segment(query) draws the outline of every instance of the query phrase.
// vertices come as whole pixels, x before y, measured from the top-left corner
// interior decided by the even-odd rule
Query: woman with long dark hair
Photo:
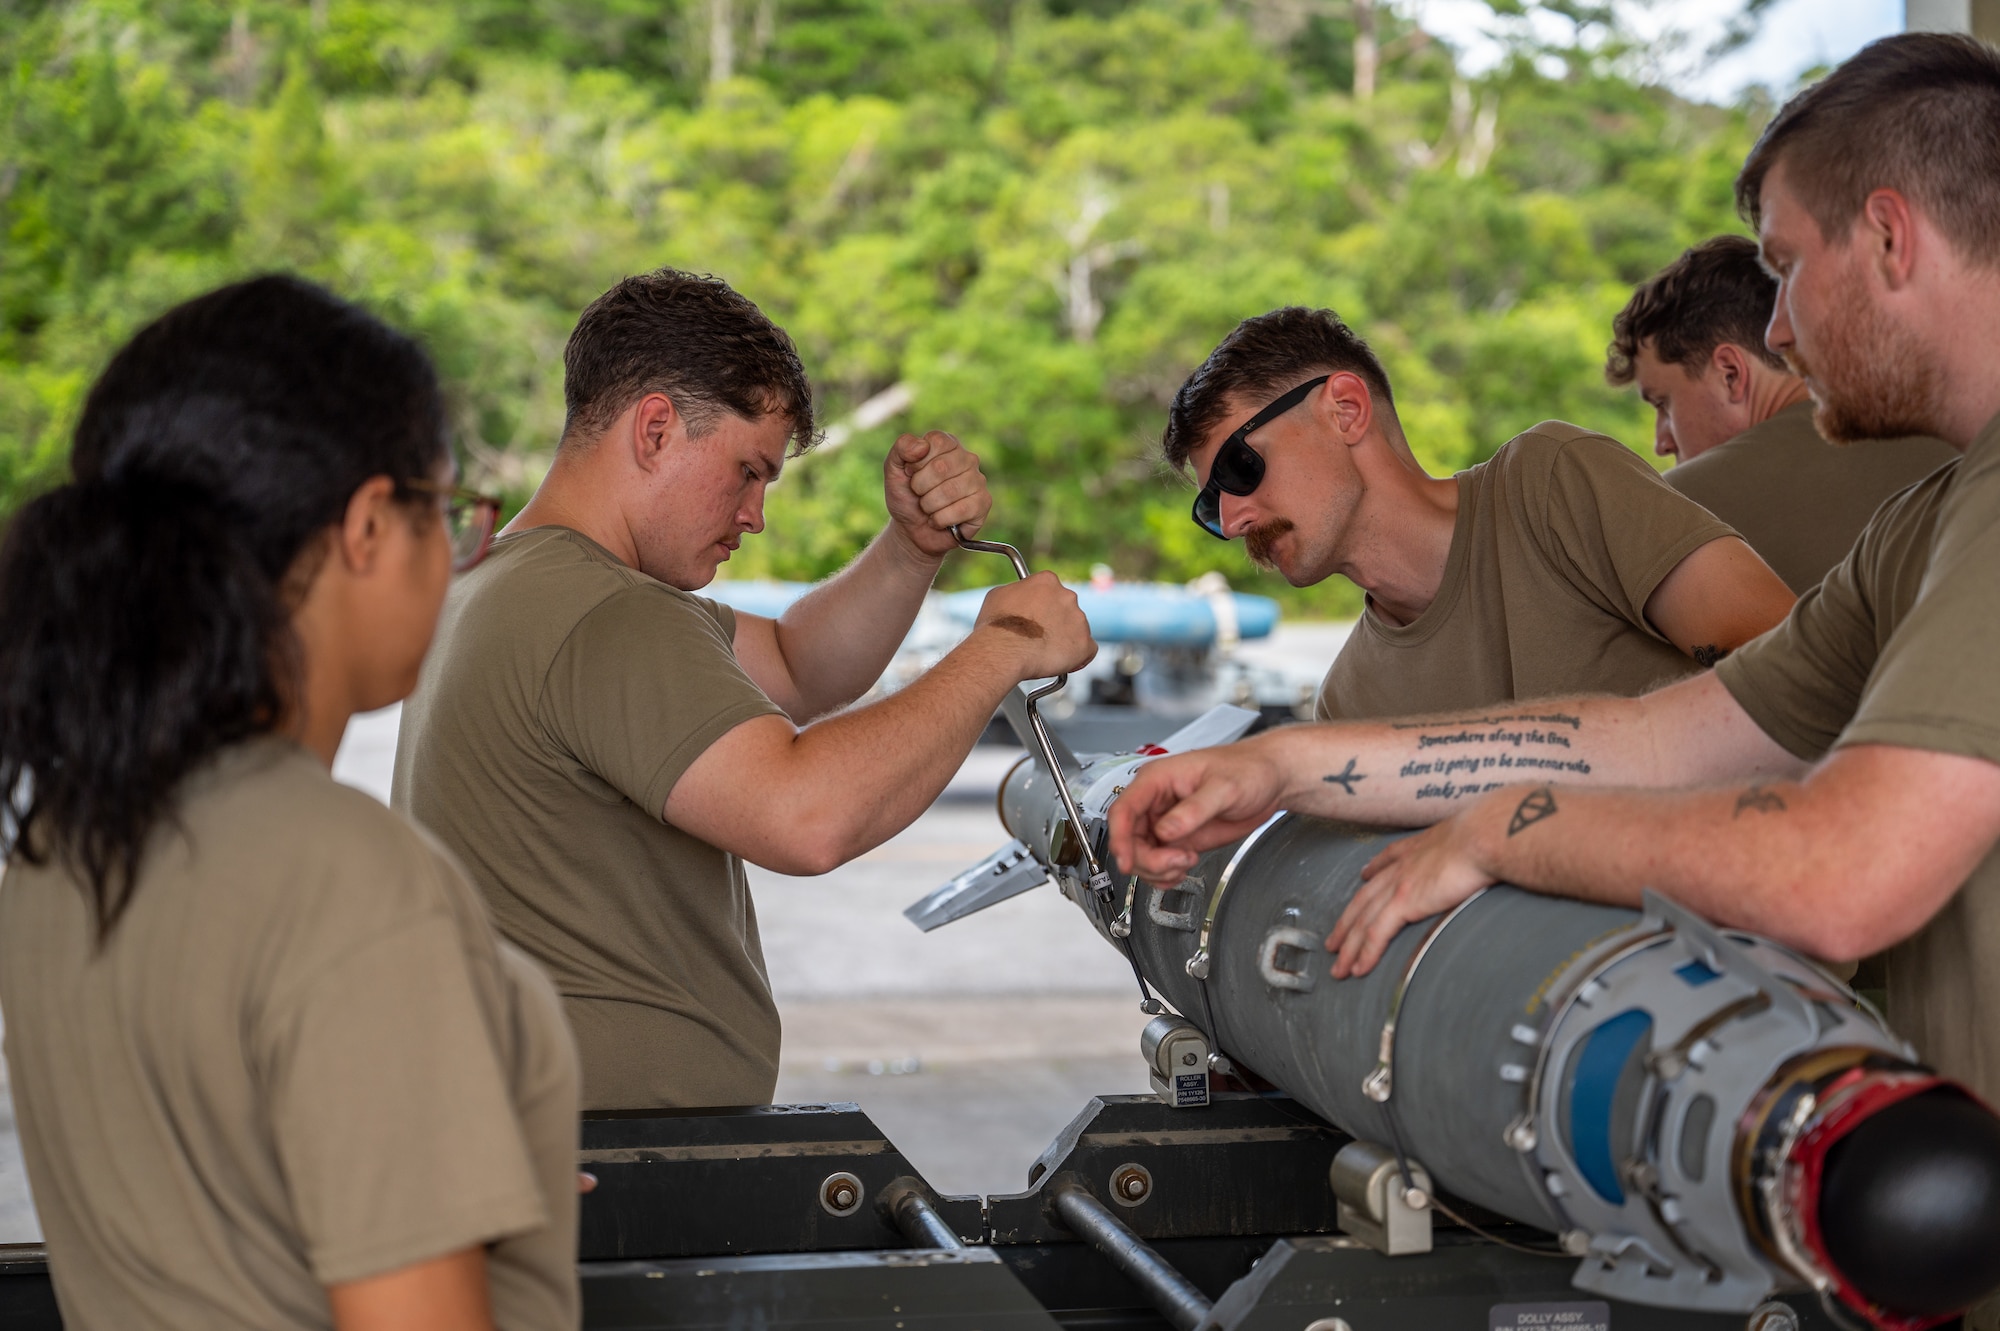
[[[454,493],[439,386],[418,345],[309,283],[269,276],[221,289],[172,309],[120,350],[89,394],[73,443],[73,482],[26,505],[0,543],[0,936],[0,1003],[22,1142],[66,1325],[86,1331],[146,1327],[445,1331],[575,1327],[575,1055],[548,980],[494,935],[477,894],[436,844],[369,798],[333,783],[328,770],[350,714],[401,699],[415,682],[453,566],[481,553],[494,514]]]

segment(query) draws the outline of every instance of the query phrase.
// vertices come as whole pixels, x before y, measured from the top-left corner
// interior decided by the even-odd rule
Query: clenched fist
[[[884,469],[885,503],[896,530],[919,554],[936,561],[957,546],[949,528],[957,524],[968,538],[981,528],[994,502],[975,455],[962,447],[956,437],[937,430],[921,435],[901,435],[886,457]]]
[[[1022,581],[997,587],[986,595],[976,622],[975,632],[986,630],[995,641],[1005,643],[1015,655],[1018,680],[1045,678],[1078,670],[1096,656],[1096,645],[1074,592],[1063,585],[1053,572],[1041,571]]]

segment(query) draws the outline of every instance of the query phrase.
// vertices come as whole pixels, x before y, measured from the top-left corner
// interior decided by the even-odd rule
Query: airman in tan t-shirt
[[[1815,761],[1834,749],[1871,743],[2000,760],[2000,576],[2000,417],[1976,436],[1962,461],[1938,470],[1882,508],[1850,554],[1778,629],[1746,647],[1718,668],[1718,679],[1762,730],[1797,757]],[[1915,934],[1883,955],[1891,1021],[1940,1072],[1966,1082],[1992,1103],[2000,1103],[2000,849],[1988,854],[1950,901]]]
[[[1786,407],[1731,439],[1676,466],[1663,477],[1668,485],[1697,502],[1735,529],[1796,593],[1804,595],[1846,556],[1872,515],[1885,500],[1959,456],[1939,439],[1903,438],[1838,445],[1826,443],[1813,424],[1814,405],[1807,400]]]
[[[184,781],[173,816],[156,823],[129,906],[100,947],[90,897],[59,864],[10,863],[0,899],[0,1006],[23,1147],[65,1323],[73,1331],[262,1331],[332,1327],[326,1289],[483,1245],[495,1325],[505,1331],[556,1331],[577,1326],[577,1058],[548,978],[494,934],[474,889],[434,843],[364,794],[337,785],[312,754],[287,741],[266,737],[229,750]]]
[[[659,817],[677,780],[719,738],[747,720],[781,710],[746,676],[732,649],[734,615],[730,608],[653,580],[568,528],[543,527],[501,536],[482,565],[454,582],[420,686],[404,706],[393,787],[394,804],[437,834],[469,866],[502,932],[541,963],[554,979],[581,1050],[586,1108],[762,1104],[775,1086],[780,1034],[743,861]]]
[[[1778,623],[1796,598],[1728,527],[1660,483],[1649,467],[1613,440],[1556,420],[1535,425],[1504,445],[1492,459],[1457,476],[1431,476],[1397,414],[1387,373],[1366,343],[1331,311],[1288,307],[1243,321],[1184,383],[1171,405],[1160,449],[1169,465],[1191,468],[1200,487],[1189,516],[1211,536],[1243,542],[1248,557],[1302,587],[1343,576],[1366,593],[1366,610],[1322,683],[1315,710],[1322,721],[1454,711],[1575,691],[1636,693],[1698,669]]]
[[[1406,625],[1389,624],[1371,607],[1362,615],[1323,682],[1317,702],[1317,720],[1358,719],[1425,714],[1581,691],[1636,695],[1702,668],[1648,622],[1645,606],[1665,578],[1694,550],[1735,533],[1709,513],[1665,487],[1643,460],[1604,436],[1550,420],[1512,439],[1487,462],[1458,474],[1459,500],[1443,581],[1425,612]]]

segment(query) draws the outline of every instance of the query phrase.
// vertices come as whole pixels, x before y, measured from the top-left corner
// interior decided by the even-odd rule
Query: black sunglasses
[[[1199,490],[1192,507],[1193,521],[1218,539],[1228,539],[1222,529],[1220,515],[1221,494],[1226,493],[1240,497],[1253,493],[1264,480],[1266,460],[1246,442],[1249,435],[1304,400],[1312,391],[1333,376],[1326,374],[1301,384],[1283,394],[1253,416],[1223,441],[1212,463],[1208,482]]]

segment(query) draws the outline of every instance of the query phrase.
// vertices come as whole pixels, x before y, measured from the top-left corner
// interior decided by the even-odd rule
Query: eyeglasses
[[[481,562],[490,548],[503,501],[497,497],[483,494],[468,488],[447,486],[426,480],[412,479],[402,482],[401,488],[439,497],[445,501],[444,513],[452,554],[452,570],[456,573],[466,572]]]
[[[1253,416],[1223,441],[1211,465],[1209,479],[1197,494],[1192,507],[1193,521],[1213,536],[1226,540],[1220,517],[1220,502],[1223,492],[1240,497],[1253,493],[1264,480],[1266,460],[1246,442],[1249,435],[1303,401],[1316,388],[1332,377],[1329,373],[1299,385],[1283,394]]]

